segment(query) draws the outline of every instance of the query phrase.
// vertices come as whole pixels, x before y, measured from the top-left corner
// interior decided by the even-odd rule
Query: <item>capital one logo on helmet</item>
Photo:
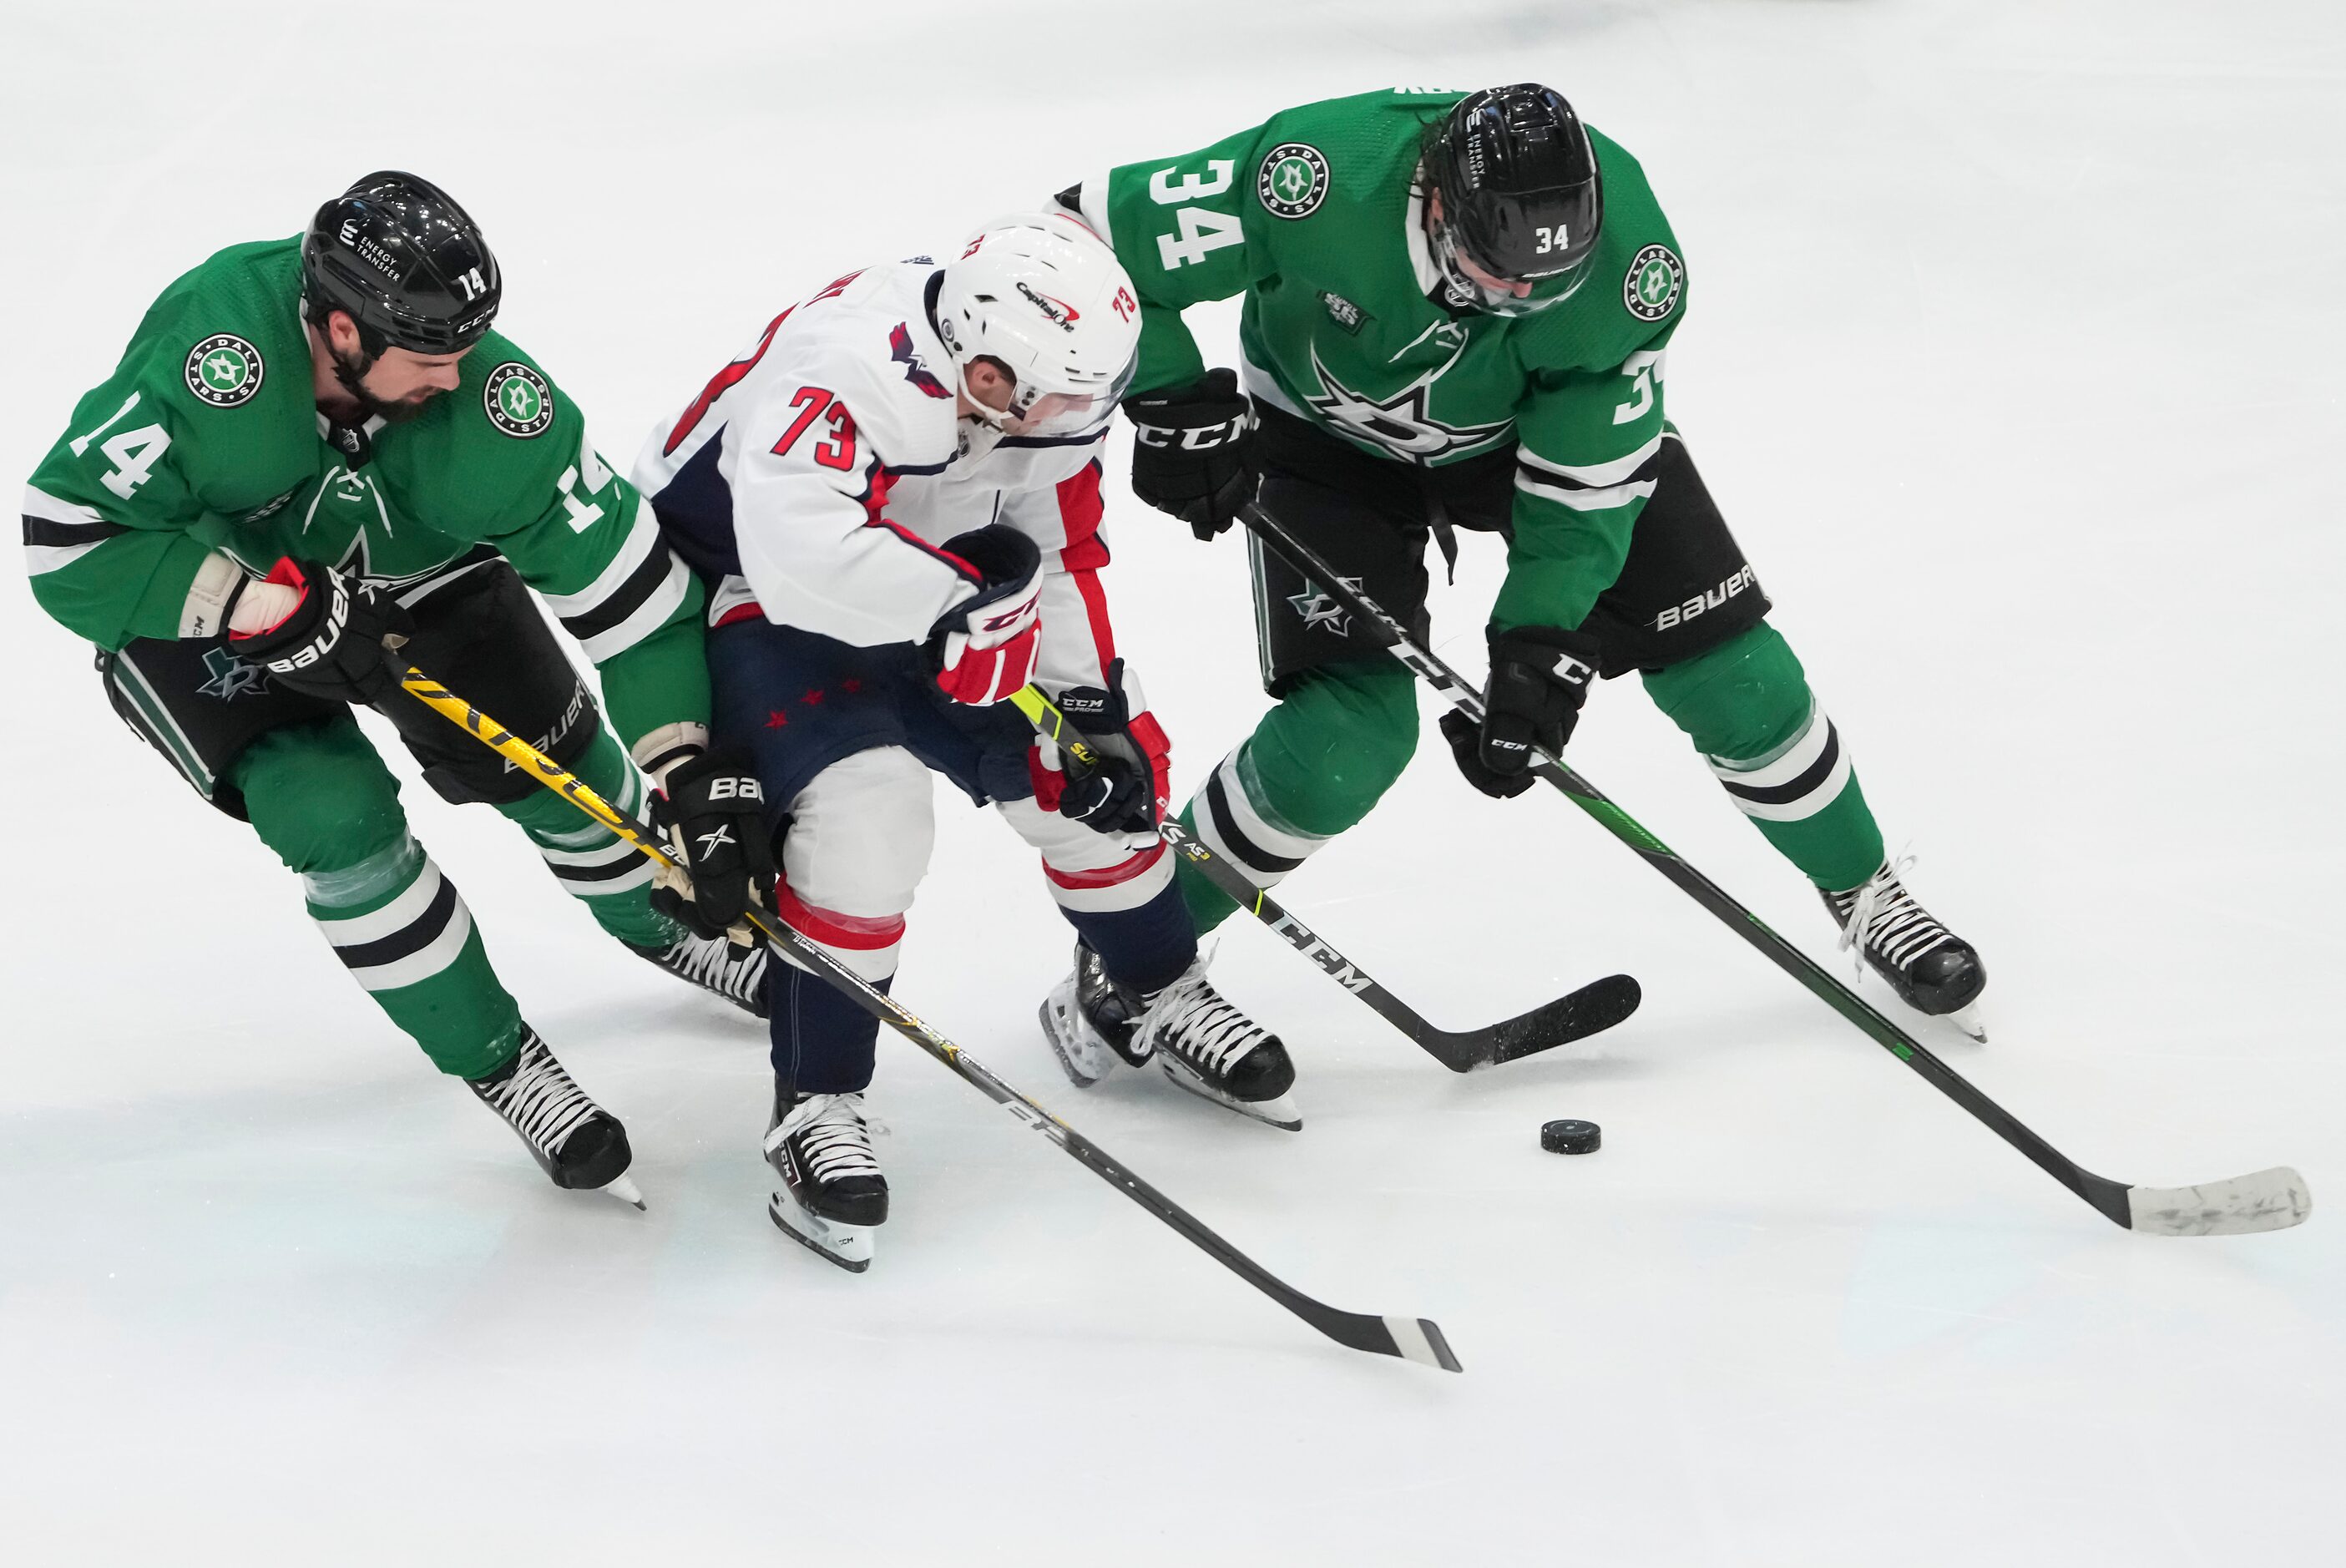
[[[1038,291],[1023,280],[1018,280],[1015,286],[1019,291],[1046,317],[1065,331],[1072,333],[1076,331],[1074,323],[1080,319],[1080,313],[1072,306]]]
[[[254,345],[235,334],[220,333],[205,338],[192,348],[184,366],[185,382],[192,394],[214,407],[234,407],[250,400],[261,388],[265,369],[262,356]]]
[[[546,432],[554,418],[554,402],[548,382],[530,367],[510,360],[493,368],[484,386],[484,409],[491,423],[504,433],[520,439],[530,439]]]

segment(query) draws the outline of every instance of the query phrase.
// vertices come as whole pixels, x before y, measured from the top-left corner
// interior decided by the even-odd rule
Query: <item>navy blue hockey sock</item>
[[[769,1013],[771,1064],[784,1094],[804,1095],[857,1093],[868,1087],[873,1074],[879,1023],[833,983],[776,958],[767,966],[765,992]],[[889,992],[892,979],[876,982],[879,991]]]
[[[1170,881],[1150,901],[1136,909],[1115,911],[1083,911],[1062,907],[1063,915],[1100,959],[1109,978],[1127,990],[1144,995],[1158,992],[1179,977],[1197,958],[1197,935],[1177,882]]]

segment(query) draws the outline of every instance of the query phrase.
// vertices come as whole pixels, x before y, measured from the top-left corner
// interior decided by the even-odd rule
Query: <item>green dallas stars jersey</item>
[[[70,629],[111,650],[133,639],[214,636],[226,555],[258,576],[283,555],[312,559],[393,585],[421,579],[485,545],[503,555],[546,599],[600,667],[615,727],[630,741],[667,724],[708,722],[709,690],[699,630],[700,585],[663,545],[648,506],[594,453],[579,411],[509,341],[491,331],[461,363],[461,383],[403,423],[371,422],[372,458],[354,470],[324,438],[300,304],[299,239],[232,246],[174,281],[150,309],[110,378],[80,400],[69,429],[38,466],[25,494],[25,535],[33,590],[44,608]]]
[[[1534,316],[1515,319],[1445,309],[1433,299],[1443,286],[1423,234],[1422,193],[1413,187],[1422,139],[1462,93],[1375,92],[1296,107],[1193,153],[1120,166],[1078,188],[1081,215],[1109,239],[1142,300],[1144,328],[1136,390],[1158,390],[1199,375],[1204,362],[1178,312],[1191,304],[1245,292],[1241,332],[1248,391],[1267,402],[1393,461],[1433,466],[1514,445],[1519,461],[1508,578],[1492,614],[1494,626],[1577,626],[1622,569],[1634,521],[1654,486],[1646,472],[1663,432],[1663,351],[1683,309],[1686,277],[1676,242],[1636,160],[1606,137],[1589,132],[1604,179],[1604,231],[1583,285],[1566,300]]]

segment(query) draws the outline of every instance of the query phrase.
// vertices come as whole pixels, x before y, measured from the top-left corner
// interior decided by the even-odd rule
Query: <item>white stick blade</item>
[[[2199,1186],[2173,1188],[2129,1187],[2127,1194],[2132,1229],[2151,1234],[2186,1236],[2243,1234],[2288,1228],[2302,1223],[2310,1214],[2310,1194],[2302,1177],[2291,1167],[2275,1167],[2258,1173]]]

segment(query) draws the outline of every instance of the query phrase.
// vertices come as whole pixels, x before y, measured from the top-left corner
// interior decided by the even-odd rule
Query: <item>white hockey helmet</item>
[[[1140,324],[1138,305],[1128,276],[1107,244],[1077,218],[1068,214],[1021,213],[996,219],[973,234],[958,258],[946,267],[935,305],[936,325],[955,365],[961,392],[983,419],[1017,435],[1066,435],[1096,427],[1110,416],[1137,369]],[[998,361],[1016,378],[1009,407],[993,410],[969,392],[968,366],[981,355]]]

